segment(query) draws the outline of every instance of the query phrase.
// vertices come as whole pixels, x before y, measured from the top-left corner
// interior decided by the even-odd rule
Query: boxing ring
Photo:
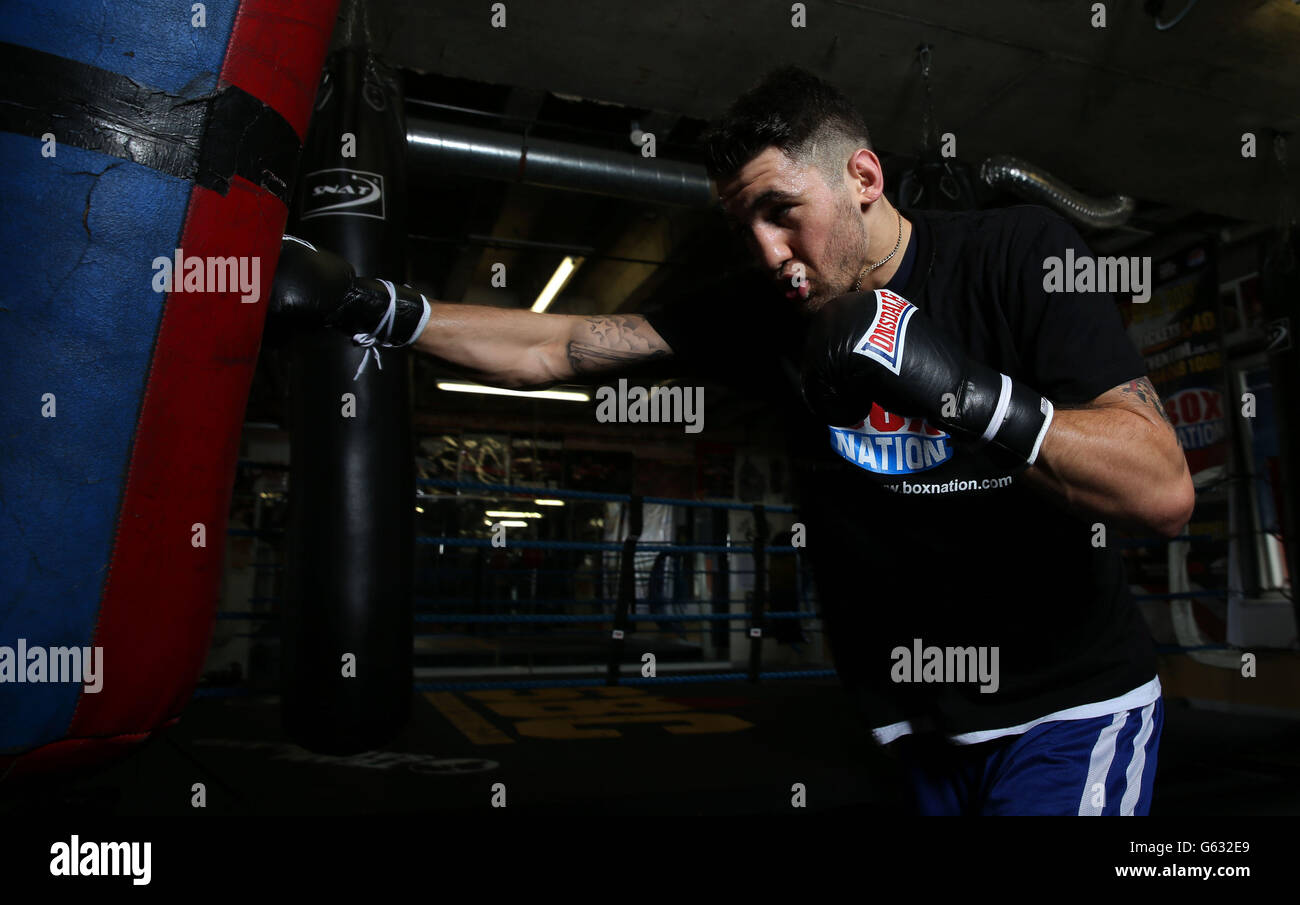
[[[537,497],[622,507],[628,531],[616,541],[538,540],[510,539],[498,547],[491,538],[440,533],[417,535],[417,577],[413,619],[417,664],[412,690],[418,692],[562,688],[727,682],[774,682],[835,677],[829,656],[800,669],[766,663],[778,642],[773,628],[787,622],[814,636],[822,631],[815,587],[796,546],[769,544],[770,532],[758,529],[746,543],[668,543],[643,539],[638,513],[652,505],[752,514],[758,526],[771,514],[793,514],[793,506],[610,493],[475,481],[420,478],[417,504],[472,504],[491,498],[508,507]],[[1138,604],[1170,604],[1177,635],[1156,648],[1163,654],[1184,654],[1216,666],[1235,657],[1228,645],[1208,641],[1182,613],[1196,600],[1224,592],[1176,586],[1170,593],[1133,593]],[[704,637],[715,630],[743,643],[739,655],[724,656],[734,645],[699,645],[699,660],[660,662],[656,676],[641,676],[638,643],[649,644],[665,635]],[[264,631],[278,620],[279,595],[260,593],[243,598],[250,606],[218,612],[218,620],[248,626],[241,638],[272,638]],[[796,610],[772,610],[767,568],[778,557],[794,562],[798,578]],[[455,657],[457,643],[471,643],[477,650],[498,654],[507,645],[529,661],[529,666],[442,665]],[[265,545],[253,568],[274,575],[284,567],[265,551],[277,549],[284,535],[275,528],[232,528],[229,534]],[[578,641],[585,660],[537,666],[532,653],[522,654],[533,641],[539,654],[555,639]],[[1172,553],[1217,540],[1210,535],[1184,535],[1170,541],[1154,538],[1116,539],[1116,546],[1132,548],[1168,543]],[[660,569],[643,567],[646,556],[677,561],[681,567],[671,594],[650,584]],[[740,598],[726,592],[736,576],[755,575],[751,592]],[[254,688],[201,687],[200,698],[254,693]],[[584,595],[554,593],[556,581],[568,581],[571,592],[583,581],[597,592]],[[244,460],[240,471],[275,473],[285,466]],[[706,577],[716,593],[706,597],[685,593]],[[556,560],[586,554],[585,569],[556,564]],[[499,589],[523,586],[542,591],[503,597]],[[531,566],[519,561],[531,553]]]
[[[599,686],[728,681],[773,681],[834,676],[829,664],[797,669],[764,663],[780,623],[795,624],[802,631],[821,632],[814,591],[795,546],[770,544],[767,515],[793,513],[792,506],[595,492],[544,487],[422,478],[418,503],[427,507],[432,501],[473,506],[484,496],[500,500],[501,507],[539,497],[620,507],[627,518],[625,536],[615,541],[505,539],[504,546],[487,536],[417,535],[417,590],[414,596],[416,653],[445,641],[472,640],[484,647],[563,639],[586,653],[585,660],[546,667],[532,674],[500,681],[486,681],[481,668],[416,669],[415,691]],[[667,543],[642,539],[642,512],[651,505],[693,510],[748,513],[754,520],[753,539],[742,543]],[[653,676],[640,675],[642,649],[636,645],[658,627],[657,637],[699,637],[699,661],[664,661]],[[768,565],[778,557],[794,567],[796,609],[772,609]],[[278,595],[253,594],[246,609],[221,611],[218,619],[264,626],[277,620]],[[231,534],[275,547],[282,535],[273,528],[231,528]],[[489,585],[512,581],[514,586],[550,587],[545,593],[495,597]],[[752,590],[733,598],[727,589],[742,575],[752,575]],[[665,559],[677,566],[669,601],[663,593]],[[555,561],[587,555],[587,568],[572,568]],[[258,557],[255,567],[275,574],[281,564]],[[690,587],[707,585],[713,592],[705,599],[686,593]],[[573,593],[584,578],[588,588],[607,589],[613,593]],[[243,462],[241,471],[283,467]],[[724,644],[715,643],[719,630],[729,636]],[[655,566],[641,568],[647,556],[655,558]],[[529,556],[530,566],[508,561]],[[206,689],[200,694],[224,694],[221,689]],[[556,594],[557,582],[571,592]],[[437,664],[437,652],[423,658]]]

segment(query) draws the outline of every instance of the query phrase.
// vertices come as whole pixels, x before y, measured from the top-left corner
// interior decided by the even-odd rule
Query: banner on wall
[[[1121,305],[1121,314],[1132,341],[1146,361],[1147,373],[1160,396],[1182,444],[1193,477],[1207,469],[1224,466],[1227,459],[1227,424],[1224,411],[1223,359],[1216,313],[1219,290],[1215,267],[1207,245],[1199,244],[1152,262],[1157,283],[1147,303]]]
[[[1145,360],[1147,373],[1162,401],[1183,448],[1191,474],[1202,485],[1225,473],[1228,460],[1228,398],[1224,384],[1222,333],[1217,314],[1219,290],[1217,268],[1209,246],[1200,243],[1152,261],[1155,284],[1149,302],[1122,305],[1120,311],[1132,341]],[[1222,493],[1199,499],[1186,533],[1214,541],[1197,541],[1177,560],[1175,580],[1171,582],[1169,544],[1159,541],[1125,550],[1126,572],[1142,593],[1160,595],[1182,588],[1205,590],[1205,596],[1144,601],[1141,607],[1157,642],[1185,646],[1221,642],[1225,639],[1228,536],[1228,496]]]

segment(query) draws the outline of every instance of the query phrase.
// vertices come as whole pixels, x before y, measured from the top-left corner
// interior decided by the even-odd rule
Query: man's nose
[[[752,250],[765,269],[772,273],[778,273],[782,267],[791,257],[790,249],[780,230],[768,229],[756,226],[752,233]]]

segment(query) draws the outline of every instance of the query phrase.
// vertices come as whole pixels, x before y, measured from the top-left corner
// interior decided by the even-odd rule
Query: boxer
[[[397,290],[358,285],[334,265],[305,268],[273,300],[276,305],[346,330],[363,344],[382,334],[496,386],[534,388],[651,368],[721,382],[763,400],[786,427],[800,517],[837,672],[877,741],[899,758],[911,807],[923,814],[1147,814],[1164,711],[1151,636],[1128,591],[1118,551],[1101,540],[1109,524],[1174,537],[1189,519],[1195,496],[1181,448],[1108,292],[1048,292],[1042,278],[1045,261],[1090,254],[1077,232],[1056,213],[1034,206],[963,212],[899,210],[885,197],[883,169],[859,112],[841,91],[802,69],[786,66],[743,95],[708,131],[703,144],[724,219],[749,248],[751,264],[743,270],[718,262],[718,279],[639,314],[577,316],[429,302],[427,311]],[[999,670],[999,676],[973,676],[975,663]]]

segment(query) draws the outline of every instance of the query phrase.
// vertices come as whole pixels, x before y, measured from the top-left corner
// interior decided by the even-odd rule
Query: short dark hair
[[[839,89],[808,71],[796,66],[785,66],[769,72],[760,83],[738,98],[724,115],[709,127],[703,137],[708,173],[715,179],[731,177],[768,147],[776,147],[792,159],[814,163],[826,176],[834,176],[851,152],[846,146],[872,148],[866,124],[854,105]]]

